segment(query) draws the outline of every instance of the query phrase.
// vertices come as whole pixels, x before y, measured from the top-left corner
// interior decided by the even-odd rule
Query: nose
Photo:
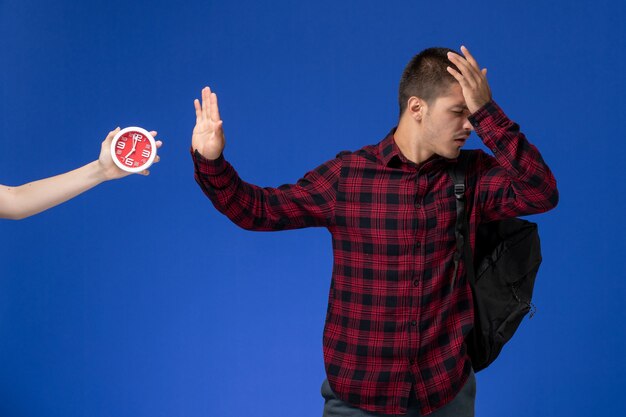
[[[464,121],[463,125],[463,129],[468,132],[474,131],[474,127],[473,126],[470,122],[469,119],[466,118]]]

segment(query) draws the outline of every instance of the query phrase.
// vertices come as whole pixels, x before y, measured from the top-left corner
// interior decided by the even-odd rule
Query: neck
[[[424,146],[423,145],[422,136],[416,128],[412,120],[408,120],[404,117],[402,117],[394,134],[394,139],[396,144],[403,155],[409,160],[417,164],[424,162],[435,154]]]

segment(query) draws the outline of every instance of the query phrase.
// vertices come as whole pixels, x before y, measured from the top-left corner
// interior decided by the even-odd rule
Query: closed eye
[[[451,112],[460,116],[460,115],[464,115],[469,114],[469,110],[466,108],[454,108],[450,110],[452,111]]]

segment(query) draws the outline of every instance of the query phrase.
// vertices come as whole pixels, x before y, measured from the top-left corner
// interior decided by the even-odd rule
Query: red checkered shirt
[[[461,263],[455,286],[451,287],[454,266],[456,206],[452,181],[446,171],[455,161],[436,156],[418,165],[407,160],[396,146],[392,132],[383,141],[354,152],[345,152],[308,173],[295,184],[271,188],[262,188],[242,181],[233,168],[222,156],[213,161],[206,160],[197,152],[193,153],[196,181],[218,210],[242,228],[260,231],[286,230],[313,226],[326,227],[332,233],[334,262],[323,340],[325,367],[330,386],[339,398],[364,410],[387,414],[405,414],[412,385],[423,415],[428,414],[451,401],[463,386],[470,373],[471,365],[464,343],[464,337],[472,329],[473,317],[472,295]],[[475,226],[482,222],[547,211],[557,205],[558,195],[555,179],[537,150],[493,101],[469,117],[470,121],[494,157],[479,150],[471,152],[472,161],[467,173],[471,242],[473,246]]]

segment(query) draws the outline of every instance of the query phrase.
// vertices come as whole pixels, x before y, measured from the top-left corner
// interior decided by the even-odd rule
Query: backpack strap
[[[475,284],[475,278],[473,262],[473,256],[469,238],[469,224],[465,198],[466,186],[465,180],[469,157],[467,151],[461,151],[456,164],[450,165],[449,172],[454,184],[454,192],[456,203],[456,215],[455,234],[457,245],[456,251],[454,255],[454,270],[451,285],[451,290],[455,285],[458,272],[460,259],[464,258],[467,279],[473,288]]]

